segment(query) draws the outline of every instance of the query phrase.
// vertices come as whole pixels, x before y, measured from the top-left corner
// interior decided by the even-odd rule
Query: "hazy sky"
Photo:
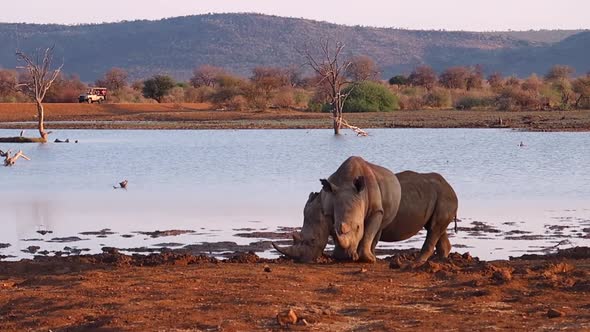
[[[0,0],[0,22],[65,23],[69,24],[111,22],[124,20],[145,19],[153,19],[207,13],[234,12],[255,12],[282,16],[299,17],[352,25],[361,25],[418,29],[474,30],[493,30],[564,29],[590,28],[590,0],[391,0],[338,1],[328,0],[146,0],[30,0],[26,1]]]

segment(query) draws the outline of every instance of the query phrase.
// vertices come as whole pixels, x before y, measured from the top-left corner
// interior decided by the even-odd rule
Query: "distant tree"
[[[86,90],[87,86],[80,80],[79,76],[75,75],[66,76],[60,74],[56,79],[53,84],[51,88],[47,93],[45,100],[50,103],[69,103],[78,101],[78,97],[80,93]]]
[[[0,70],[0,101],[5,101],[9,97],[13,96],[16,92],[17,78],[17,73],[12,70]]]
[[[452,105],[452,100],[451,96],[450,91],[445,89],[437,88],[430,91],[423,97],[423,101],[424,105],[435,108],[450,108]]]
[[[504,81],[502,74],[498,72],[494,72],[488,76],[487,81],[491,88],[495,90],[501,89],[503,87]]]
[[[572,84],[573,90],[577,95],[575,104],[576,108],[580,108],[585,101],[585,105],[590,105],[590,73],[585,76],[575,79]]]
[[[246,99],[245,101],[244,91],[248,83],[244,81],[241,77],[234,76],[229,74],[222,74],[217,77],[217,87],[210,97],[211,101],[218,107],[228,107],[232,109],[239,110],[243,109],[246,105]]]
[[[559,78],[555,78],[551,80],[551,88],[555,91],[560,94],[560,109],[567,110],[571,108],[574,97],[574,91],[572,86],[572,82],[566,78],[563,77]]]
[[[263,109],[267,107],[271,99],[273,99],[278,89],[282,87],[291,86],[289,75],[285,69],[273,67],[257,67],[252,70],[252,76],[249,80],[253,83],[249,87],[249,92],[247,96],[253,106],[254,104],[257,109]]]
[[[253,69],[251,80],[252,84],[251,96],[253,100],[260,98],[267,104],[269,100],[273,97],[273,93],[281,87],[288,86],[290,85],[289,78],[285,70],[281,68],[271,67],[257,67]]]
[[[218,77],[225,74],[225,69],[209,65],[203,65],[193,70],[193,75],[190,80],[191,85],[194,87],[198,87],[205,86],[214,88],[216,86]]]
[[[414,71],[410,74],[409,79],[410,83],[415,86],[420,86],[424,87],[430,91],[435,85],[437,80],[437,76],[435,71],[429,66],[419,66],[414,69]]]
[[[401,85],[399,86],[407,85],[409,84],[409,80],[407,76],[403,75],[398,75],[391,77],[388,81],[390,85]]]
[[[543,85],[543,81],[536,75],[534,74],[525,79],[521,86],[523,90],[527,91],[531,91],[538,92],[541,88]]]
[[[144,82],[142,80],[138,80],[136,81],[135,81],[131,84],[131,88],[135,91],[141,91],[143,90]]]
[[[341,54],[344,47],[344,43],[336,42],[333,46],[328,40],[321,43],[320,47],[321,51],[319,56],[315,56],[307,49],[303,54],[307,61],[307,65],[311,67],[318,76],[318,85],[325,88],[325,94],[331,107],[332,113],[334,134],[338,136],[344,121],[342,114],[345,102],[349,94],[343,93],[343,89],[351,83],[347,78],[349,75],[349,69],[352,64],[350,61],[341,59]]]
[[[575,71],[572,67],[565,65],[554,65],[548,72],[544,78],[548,81],[554,81],[562,79],[566,79],[569,80]]]
[[[514,76],[509,76],[504,82],[504,86],[509,87],[515,88],[516,87],[520,87],[521,83],[521,80]]]
[[[505,86],[497,96],[495,103],[499,110],[505,111],[526,110],[540,110],[544,104],[543,100],[539,94],[533,91],[525,91],[519,87],[511,86]]]
[[[466,83],[466,89],[469,90],[475,89],[479,89],[483,88],[484,74],[483,66],[479,65],[477,65],[472,68]]]
[[[300,66],[296,66],[292,65],[292,66],[287,67],[284,71],[290,86],[293,87],[302,87],[306,85],[306,82],[302,72]]]
[[[466,89],[467,85],[467,81],[470,76],[470,70],[465,67],[456,66],[458,67],[451,67],[442,72],[439,77],[439,83],[444,87],[451,89]]]
[[[144,97],[156,100],[158,103],[162,102],[163,97],[167,95],[170,91],[176,85],[174,80],[170,76],[164,75],[156,75],[149,80],[144,81],[144,85],[142,91]]]
[[[354,82],[359,82],[367,80],[372,80],[370,81],[379,80],[380,73],[373,59],[367,56],[357,56],[350,59],[351,64],[348,73],[350,79]]]
[[[399,102],[397,97],[386,87],[376,82],[368,81],[363,81],[354,86],[349,86],[344,89],[344,93],[348,93],[348,98],[343,110],[345,112],[385,112],[399,109]]]
[[[121,90],[127,86],[128,74],[124,69],[118,68],[112,68],[105,73],[104,77],[96,81],[95,85],[99,87],[104,87],[112,91],[112,92],[116,92]]]
[[[48,91],[54,82],[58,77],[64,64],[54,69],[51,69],[53,61],[54,47],[46,48],[43,52],[38,51],[32,57],[20,51],[17,51],[17,60],[23,64],[22,68],[26,71],[28,80],[20,82],[17,86],[26,94],[33,98],[36,104],[37,108],[38,130],[41,138],[40,142],[47,142],[47,138],[48,134],[45,130],[44,123],[44,112],[43,101]]]

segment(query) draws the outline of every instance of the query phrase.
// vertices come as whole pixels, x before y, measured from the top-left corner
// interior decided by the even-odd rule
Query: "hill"
[[[192,69],[201,64],[209,64],[224,67],[238,74],[248,75],[254,66],[285,66],[302,64],[303,60],[297,51],[315,43],[322,38],[345,41],[347,55],[367,55],[373,58],[381,68],[384,78],[400,72],[409,72],[415,65],[428,64],[439,70],[450,65],[483,64],[487,71],[500,71],[506,74],[528,75],[532,72],[543,73],[554,63],[571,64],[581,71],[590,70],[590,59],[580,57],[590,50],[586,31],[528,32],[489,32],[485,33],[469,32],[426,31],[339,25],[309,20],[253,14],[212,14],[172,18],[156,21],[140,21],[70,26],[66,25],[0,24],[0,67],[15,68],[14,50],[17,46],[26,51],[55,44],[58,58],[64,58],[64,72],[79,74],[83,80],[92,81],[112,67],[126,68],[134,78],[142,78],[157,73],[168,73],[182,80],[190,77]],[[577,56],[571,51],[582,52]]]

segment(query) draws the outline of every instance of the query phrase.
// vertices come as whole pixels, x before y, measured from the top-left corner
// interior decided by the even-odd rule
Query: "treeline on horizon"
[[[455,66],[438,73],[426,65],[416,67],[409,75],[397,75],[382,81],[374,60],[365,56],[351,58],[351,64],[346,73],[348,84],[344,92],[351,92],[344,107],[344,112],[390,111],[399,110],[442,109],[515,111],[522,110],[555,110],[590,109],[590,72],[576,76],[573,68],[563,65],[552,66],[542,78],[534,74],[526,78],[504,77],[498,73],[492,73],[486,77],[482,66]],[[167,75],[156,75],[147,79],[130,82],[128,74],[123,68],[112,68],[105,73],[102,78],[89,85],[81,81],[78,76],[61,74],[46,95],[45,102],[54,103],[78,102],[78,96],[88,90],[90,86],[105,87],[109,90],[108,103],[210,103],[215,109],[232,110],[262,110],[270,108],[291,109],[316,112],[329,110],[327,85],[320,77],[305,75],[300,67],[255,67],[248,78],[232,74],[222,68],[206,65],[194,69],[192,77],[189,81],[177,81]],[[31,102],[29,98],[16,88],[18,82],[26,81],[27,77],[14,70],[0,70],[0,102],[7,103]]]

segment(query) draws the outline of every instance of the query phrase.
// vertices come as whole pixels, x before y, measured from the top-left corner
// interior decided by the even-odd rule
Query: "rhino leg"
[[[420,254],[416,259],[417,262],[425,262],[431,257],[434,252],[436,243],[437,243],[440,237],[440,233],[438,233],[432,230],[428,230],[427,233],[426,239],[424,243],[420,252]]]
[[[446,232],[441,235],[441,236],[436,245],[436,253],[439,259],[446,259],[448,256],[450,252],[451,248],[451,244],[448,238],[448,236]]]
[[[366,262],[374,263],[376,261],[376,257],[374,254],[374,249],[380,237],[383,215],[382,211],[371,215],[366,223],[363,238],[362,238],[358,248],[359,260]]]

